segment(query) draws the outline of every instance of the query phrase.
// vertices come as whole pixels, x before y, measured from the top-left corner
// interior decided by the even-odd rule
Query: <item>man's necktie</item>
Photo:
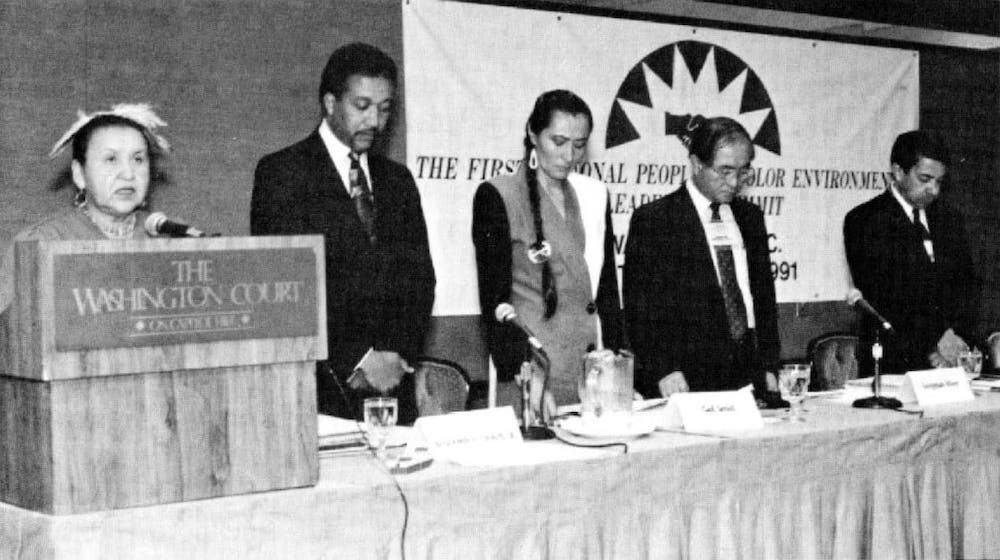
[[[359,156],[351,151],[350,156],[351,163],[350,168],[350,195],[354,203],[358,216],[364,227],[371,241],[375,243],[374,221],[375,223],[375,208],[372,195],[363,169],[360,164]]]
[[[920,219],[920,210],[917,208],[913,208],[913,224],[924,246],[926,252],[931,260],[934,261],[932,241],[929,231]]]
[[[731,336],[733,340],[741,340],[746,333],[748,327],[746,310],[742,294],[737,280],[735,262],[731,244],[713,245],[717,259],[723,297]],[[711,223],[716,224],[723,224],[719,211],[719,203],[714,202],[710,205],[711,211]]]

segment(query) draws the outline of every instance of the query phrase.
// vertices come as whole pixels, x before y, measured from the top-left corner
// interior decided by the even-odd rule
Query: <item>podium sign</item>
[[[275,337],[311,336],[316,334],[316,257],[310,249],[257,249],[181,252],[120,252],[96,258],[88,254],[56,255],[53,260],[53,291],[55,315],[64,319],[56,324],[55,347],[59,351]]]
[[[327,357],[324,253],[322,236],[25,242],[16,243],[14,299],[0,317],[0,500],[37,511],[64,514],[165,503],[310,485],[318,480],[315,361]]]

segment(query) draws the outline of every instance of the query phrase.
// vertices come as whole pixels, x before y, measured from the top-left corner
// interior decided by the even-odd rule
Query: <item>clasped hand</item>
[[[949,327],[944,333],[939,340],[934,351],[928,357],[928,361],[933,368],[952,367],[959,365],[959,357],[962,352],[967,352],[969,348],[968,344]]]
[[[414,370],[397,352],[389,351],[370,350],[355,371],[361,374],[352,376],[350,380],[350,388],[357,390],[370,388],[380,392],[384,393],[398,386],[403,376],[407,373],[412,373]]]

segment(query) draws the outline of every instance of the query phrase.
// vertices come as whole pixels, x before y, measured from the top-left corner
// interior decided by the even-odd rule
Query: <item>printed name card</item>
[[[697,432],[726,431],[742,431],[763,428],[763,420],[750,391],[739,390],[722,392],[696,392],[676,393],[670,396],[666,409],[667,426],[673,428],[682,428],[688,431]]]
[[[917,402],[919,406],[925,406],[974,400],[974,396],[963,367],[911,371],[906,373],[900,395],[900,401],[905,402]]]
[[[463,455],[480,451],[487,447],[492,449],[523,445],[523,440],[512,406],[457,412],[441,415],[419,417],[414,425],[418,438],[422,439],[435,458],[447,459],[452,456]]]

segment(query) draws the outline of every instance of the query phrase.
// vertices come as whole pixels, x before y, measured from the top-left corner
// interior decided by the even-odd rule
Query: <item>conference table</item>
[[[511,559],[945,558],[1000,558],[1000,393],[987,393],[965,403],[927,407],[920,412],[853,409],[848,403],[819,398],[806,400],[807,422],[793,423],[768,418],[762,430],[698,434],[664,430],[627,442],[627,447],[577,448],[558,441],[528,442],[522,464],[472,467],[437,461],[422,471],[391,477],[369,453],[321,457],[319,484],[312,487],[197,501],[56,517],[0,504],[0,556],[6,559],[114,559],[118,558],[247,559],[400,559]]]

